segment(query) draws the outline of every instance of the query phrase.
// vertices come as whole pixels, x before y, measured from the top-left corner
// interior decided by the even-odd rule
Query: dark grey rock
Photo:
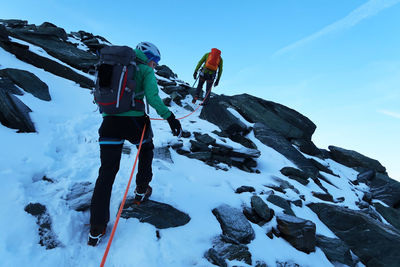
[[[194,141],[195,140],[190,140],[191,146],[190,150],[193,152],[206,151],[211,151],[211,149],[206,144]]]
[[[374,207],[376,208],[376,211],[380,213],[384,219],[388,222],[394,227],[398,229],[400,232],[400,210],[389,207],[385,207],[385,206],[379,203],[374,203]]]
[[[290,215],[295,216],[295,215],[292,209],[291,210],[290,202],[287,200],[277,195],[272,194],[267,197],[267,201],[268,201],[275,205],[284,209],[284,213]]]
[[[200,142],[208,146],[209,145],[214,145],[216,143],[216,139],[212,137],[207,134],[203,134],[196,132],[194,132],[195,139],[199,142]]]
[[[314,167],[312,163],[293,147],[292,144],[283,137],[273,130],[265,125],[261,123],[257,123],[254,125],[254,129],[255,137],[258,139],[264,144],[274,149],[281,154],[294,163],[298,167],[311,177],[316,177],[318,173],[318,169]]]
[[[280,170],[281,173],[289,178],[293,179],[304,185],[306,185],[310,182],[308,181],[309,175],[302,171],[298,169],[291,167],[285,167]]]
[[[28,46],[13,42],[4,42],[0,40],[0,47],[13,54],[19,59],[30,64],[34,66],[45,70],[51,73],[64,78],[68,79],[77,83],[82,87],[87,88],[93,88],[94,84],[93,80],[79,74],[68,67],[59,63],[30,51]]]
[[[360,258],[361,262],[367,266],[378,266],[393,267],[397,266],[400,261],[400,255],[397,250],[400,246],[400,232],[393,228],[373,219],[367,215],[360,211],[351,210],[343,207],[322,203],[314,203],[308,205],[318,216],[321,221],[342,240],[348,245],[352,252],[356,254]]]
[[[223,101],[221,97],[217,96],[210,99],[207,106],[202,109],[200,116],[200,118],[208,121],[216,125],[223,131],[230,135],[237,134],[248,133],[247,126],[240,121],[240,120],[227,110],[227,103]]]
[[[246,94],[239,95],[236,95],[229,98],[229,103],[248,121],[253,123],[260,122],[268,126],[275,131],[287,138],[296,138],[310,140],[316,128],[315,124],[306,117],[294,110],[280,104],[264,100],[263,99]]]
[[[141,222],[145,222],[154,225],[157,229],[162,229],[181,226],[186,224],[190,221],[190,217],[186,213],[182,212],[171,206],[167,204],[154,201],[150,200],[143,202],[139,205],[134,204],[134,199],[127,199],[121,214],[121,217],[126,219],[133,218],[137,218]]]
[[[297,146],[300,150],[302,152],[309,155],[316,156],[320,154],[321,154],[321,152],[317,147],[311,140],[303,139],[292,139],[291,142]]]
[[[215,249],[211,248],[204,254],[204,256],[208,261],[217,266],[224,267],[228,267],[228,266],[226,262],[218,253]]]
[[[60,30],[52,28],[40,28],[40,27],[35,30],[25,29],[26,28],[12,29],[9,30],[10,36],[20,39],[33,44],[42,48],[50,55],[64,62],[73,67],[87,72],[90,69],[94,67],[98,60],[98,58],[95,54],[79,49],[74,45],[61,39],[58,35],[60,34]]]
[[[45,206],[39,203],[30,203],[25,207],[25,211],[30,214],[37,218],[37,224],[39,227],[38,231],[40,238],[39,244],[49,250],[58,247],[62,246],[53,230],[52,231],[51,219],[50,215],[49,215]]]
[[[7,35],[9,35],[7,30],[5,26],[1,24],[0,25],[0,41],[9,41],[9,36]]]
[[[345,264],[352,267],[356,265],[355,264],[352,258],[349,247],[341,240],[337,238],[330,238],[325,236],[319,235],[317,235],[316,241],[316,245],[321,248],[321,249],[324,253],[330,262],[335,263],[340,263]]]
[[[303,203],[301,199],[297,199],[299,200],[292,201],[293,204],[298,207],[302,207],[303,205]]]
[[[156,66],[155,71],[156,69],[156,74],[160,76],[168,79],[171,78],[176,78],[177,76],[177,75],[173,73],[173,72],[169,67],[165,65],[160,65],[162,66]]]
[[[224,204],[212,210],[213,214],[215,215],[221,226],[224,235],[235,239],[239,241],[240,243],[245,244],[249,243],[255,238],[255,234],[253,229],[243,214],[239,209],[231,207],[225,204]]]
[[[176,82],[172,81],[166,81],[161,79],[157,79],[157,84],[164,87],[165,86],[176,86],[177,84]]]
[[[278,230],[280,231],[282,237],[290,243],[295,248],[306,253],[315,252],[316,236],[315,232],[317,228],[313,222],[292,216],[283,214],[277,215]]]
[[[235,193],[239,194],[245,192],[255,192],[255,188],[250,186],[242,186],[238,188],[235,191]]]
[[[242,244],[234,242],[232,243],[230,239],[226,237],[221,237],[221,236],[213,240],[213,245],[212,249],[216,252],[220,259],[233,261],[232,260],[242,261],[250,265],[252,264],[251,255],[248,249],[248,247]]]
[[[173,100],[169,97],[165,98],[164,97],[163,102],[164,104],[169,107],[171,106],[171,101]]]
[[[370,188],[371,198],[378,199],[382,201],[386,204],[391,207],[398,208],[400,207],[400,182],[397,181],[384,174],[376,172],[374,170],[370,170],[359,174],[356,181],[366,183]]]
[[[70,208],[77,211],[84,211],[89,210],[93,193],[94,187],[91,182],[79,182],[81,183],[76,183],[72,185],[69,189],[69,193],[66,196],[66,200]]]
[[[18,129],[18,132],[36,132],[34,125],[28,113],[32,110],[16,97],[13,95],[0,88],[0,122],[5,126],[14,129]]]
[[[258,224],[264,224],[267,222],[257,214],[254,209],[248,207],[244,207],[243,209],[243,213],[248,220],[253,223]]]
[[[240,144],[247,148],[253,149],[257,149],[257,146],[249,139],[240,134],[233,134],[229,136],[228,136],[231,140]]]
[[[252,196],[251,199],[251,205],[254,210],[261,218],[267,222],[271,220],[273,218],[274,214],[273,210],[271,210],[265,202],[258,196]]]
[[[338,175],[334,174],[332,170],[331,170],[327,167],[316,160],[311,158],[310,160],[313,165],[321,171],[338,177]]]
[[[315,197],[325,201],[334,202],[333,196],[331,194],[327,193],[315,192],[313,190],[312,195]]]
[[[6,74],[0,72],[0,89],[4,90],[6,92],[16,95],[23,95],[24,93],[17,87],[15,85],[11,80]]]
[[[372,159],[352,150],[349,150],[334,146],[328,146],[329,150],[331,151],[332,159],[346,166],[351,167],[361,167],[369,169],[372,169],[378,172],[385,173],[386,173],[386,168],[379,163],[379,161]]]
[[[28,21],[27,20],[9,19],[0,19],[1,24],[2,23],[9,28],[22,28],[27,26],[28,25]]]
[[[288,262],[284,262],[276,261],[276,267],[301,267],[300,265],[294,262],[290,261]]]
[[[25,91],[44,101],[50,101],[51,99],[48,86],[43,82],[35,75],[27,71],[16,69],[7,68],[0,70],[0,75],[6,76]]]
[[[60,28],[53,24],[48,22],[43,22],[37,29],[37,34],[52,36],[58,37],[59,38],[65,41],[67,40],[67,34],[64,29]]]

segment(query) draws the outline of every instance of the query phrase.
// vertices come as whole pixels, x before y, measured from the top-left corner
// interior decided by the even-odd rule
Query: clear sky
[[[319,148],[334,145],[357,151],[367,156],[377,159],[387,167],[390,177],[400,180],[400,141],[400,0],[331,0],[227,1],[189,1],[185,0],[157,1],[120,1],[44,0],[39,1],[15,0],[1,3],[0,18],[14,18],[27,20],[31,23],[40,24],[46,20],[70,31],[84,30],[104,37],[114,44],[135,46],[139,41],[150,41],[158,46],[162,55],[161,63],[170,66],[184,81],[194,82],[192,76],[195,66],[204,53],[215,47],[221,49],[224,62],[224,69],[219,86],[214,89],[216,93],[229,95],[247,93],[280,103],[296,110],[310,118],[318,127],[312,139]]]

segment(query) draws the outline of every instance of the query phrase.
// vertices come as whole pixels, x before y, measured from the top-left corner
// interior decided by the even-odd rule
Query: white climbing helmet
[[[137,49],[141,50],[147,57],[149,61],[153,61],[157,63],[157,65],[160,60],[161,56],[159,51],[157,47],[153,44],[149,42],[142,42],[138,44],[136,48]]]

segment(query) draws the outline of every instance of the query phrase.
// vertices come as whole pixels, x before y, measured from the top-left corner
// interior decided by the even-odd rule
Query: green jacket
[[[135,72],[134,77],[136,82],[136,86],[135,93],[140,94],[135,98],[141,100],[145,97],[149,105],[153,107],[156,111],[158,115],[165,119],[166,119],[172,114],[160,98],[158,89],[157,82],[154,71],[150,66],[143,64],[138,64],[139,70]],[[129,111],[124,113],[116,114],[103,114],[103,116],[132,116],[136,117],[145,115],[143,111]],[[136,57],[140,60],[144,62],[148,62],[148,58],[146,56],[141,50],[135,49]],[[139,93],[144,91],[144,95]]]
[[[202,65],[206,62],[209,54],[209,52],[208,52],[201,58],[196,67],[195,72],[197,72]],[[222,74],[223,68],[223,60],[221,56],[220,62],[218,68],[217,80],[219,80]],[[204,68],[205,73],[209,72],[208,73],[212,74],[216,71],[214,71]]]

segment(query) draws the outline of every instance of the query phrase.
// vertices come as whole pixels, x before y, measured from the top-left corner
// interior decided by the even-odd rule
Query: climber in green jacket
[[[203,102],[203,106],[207,104],[209,100],[213,83],[214,83],[214,86],[218,86],[220,78],[222,74],[223,66],[223,61],[221,55],[221,51],[215,48],[212,48],[211,51],[207,53],[201,58],[196,67],[193,75],[194,79],[197,79],[198,71],[200,67],[204,64],[204,65],[200,70],[199,81],[195,95],[191,103],[196,103],[196,101],[200,96],[204,82],[207,82],[206,87],[206,96]],[[217,77],[215,81],[216,75]]]
[[[146,124],[146,129],[139,157],[138,171],[136,177],[135,203],[139,204],[151,195],[152,189],[149,184],[152,179],[152,165],[154,144],[152,140],[153,134],[150,123],[149,117],[145,114],[143,98],[145,97],[147,101],[156,111],[162,118],[166,119],[171,128],[173,135],[180,136],[182,132],[180,123],[164,104],[158,94],[158,88],[156,78],[154,73],[154,69],[160,59],[160,52],[154,44],[147,42],[143,42],[138,44],[135,50],[136,57],[141,63],[137,65],[138,69],[134,73],[134,80],[136,84],[134,101],[138,105],[142,105],[142,109],[138,108],[130,110],[126,112],[114,114],[107,114],[102,111],[103,121],[99,130],[99,137],[101,165],[91,201],[90,231],[87,245],[96,246],[105,232],[107,224],[109,220],[109,209],[112,186],[119,168],[124,139],[137,146],[140,144],[141,134]]]

